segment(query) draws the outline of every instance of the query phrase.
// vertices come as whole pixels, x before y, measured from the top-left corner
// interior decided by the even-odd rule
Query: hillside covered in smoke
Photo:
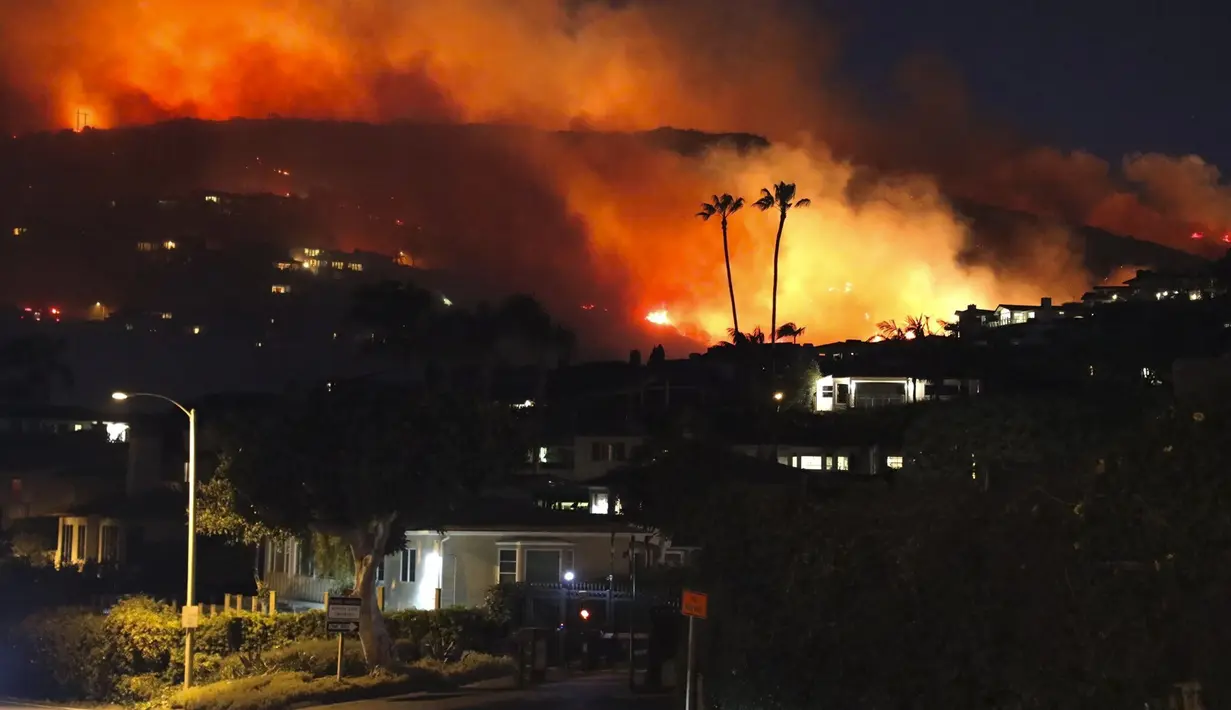
[[[665,307],[682,330],[708,341],[728,326],[724,268],[714,226],[692,218],[699,202],[718,191],[754,196],[780,179],[794,183],[814,205],[791,216],[783,242],[780,317],[805,324],[817,339],[861,335],[870,321],[910,313],[945,313],[967,304],[1075,297],[1104,269],[1128,257],[1089,258],[1087,226],[1197,253],[1211,247],[1189,234],[1231,232],[1231,196],[1216,168],[1195,157],[1139,153],[1115,162],[1080,151],[1038,145],[972,106],[957,75],[936,60],[909,61],[895,77],[891,111],[879,110],[840,76],[841,34],[818,17],[802,18],[790,0],[453,0],[377,0],[359,5],[341,0],[224,0],[207,6],[185,0],[61,0],[45,3],[0,0],[0,121],[16,135],[31,129],[128,126],[186,117],[215,120],[279,116],[338,121],[332,124],[170,124],[159,129],[170,138],[146,137],[118,150],[98,136],[39,188],[47,192],[111,175],[108,189],[206,183],[296,193],[323,188],[396,205],[404,223],[415,225],[424,259],[463,264],[478,279],[534,289],[560,308],[584,292],[629,317]],[[743,323],[768,325],[775,219],[748,209],[732,223],[732,262]],[[664,126],[767,137],[768,148],[732,145],[686,150],[635,134]],[[954,207],[952,199],[1033,215],[1002,229],[992,223]],[[339,237],[343,246],[380,246],[366,230],[352,227]],[[29,182],[21,199],[47,202]],[[381,127],[403,121],[416,123],[415,130]]]

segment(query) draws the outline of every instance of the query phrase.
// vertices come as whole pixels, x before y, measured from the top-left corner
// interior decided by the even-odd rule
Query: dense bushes
[[[0,695],[11,693],[26,696],[91,699],[127,698],[148,693],[151,687],[174,682],[182,673],[183,652],[179,616],[172,608],[141,596],[125,599],[103,614],[82,608],[65,608],[35,613],[11,628],[4,639],[2,669],[12,675],[0,676]],[[309,671],[320,663],[320,649],[302,642],[328,639],[323,612],[265,615],[237,611],[203,618],[196,633],[198,678],[203,681],[238,678],[272,669]],[[399,611],[386,614],[386,622],[404,662],[425,659],[453,660],[470,650],[485,651],[495,646],[499,630],[482,612],[462,609],[435,611]]]

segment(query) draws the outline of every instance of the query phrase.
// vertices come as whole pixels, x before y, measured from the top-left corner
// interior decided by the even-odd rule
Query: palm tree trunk
[[[786,211],[784,208],[781,213],[775,241],[773,272],[772,301],[771,314],[771,346],[776,343],[777,337],[777,308],[780,246],[786,217]]]
[[[733,281],[728,241],[728,219],[724,216],[721,222],[723,240],[724,254],[729,292],[731,303],[734,333],[739,333],[737,310],[735,295],[733,285]]]

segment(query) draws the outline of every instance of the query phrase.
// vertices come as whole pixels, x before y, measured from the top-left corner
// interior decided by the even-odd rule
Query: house
[[[935,400],[944,400],[977,394],[981,391],[981,384],[978,379],[946,378],[935,380],[920,377],[898,376],[846,376],[824,375],[816,381],[816,412],[823,413],[896,405]]]
[[[477,502],[454,517],[455,522],[442,531],[412,526],[398,549],[384,557],[377,570],[377,585],[386,610],[443,608],[454,606],[474,607],[482,604],[488,589],[498,584],[558,585],[564,582],[582,585],[604,581],[625,569],[624,553],[635,542],[643,542],[648,532],[616,516],[597,516],[584,511],[551,510],[523,501],[493,499]],[[297,539],[267,543],[264,554],[264,582],[285,602],[295,607],[313,608],[322,604],[325,594],[349,587],[349,583],[317,573],[311,543]],[[683,555],[674,552],[669,561],[682,565]]]

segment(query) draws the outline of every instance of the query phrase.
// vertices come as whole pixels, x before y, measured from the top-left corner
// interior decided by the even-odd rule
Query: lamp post
[[[185,607],[195,607],[196,518],[196,430],[195,409],[188,408],[173,399],[159,394],[114,392],[112,396],[112,400],[121,401],[137,397],[145,397],[163,400],[173,405],[187,416],[189,424],[188,460],[187,481],[188,497],[187,574]],[[192,686],[194,654],[194,628],[188,626],[185,630],[184,677],[184,687],[188,688]]]

